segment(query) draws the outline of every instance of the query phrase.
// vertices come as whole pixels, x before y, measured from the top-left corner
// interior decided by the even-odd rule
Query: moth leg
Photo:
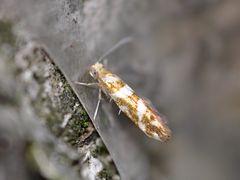
[[[75,84],[89,87],[98,87],[98,83],[85,83],[74,81]]]
[[[112,98],[110,96],[109,103],[113,102],[112,101]]]
[[[119,116],[122,111],[120,108],[118,114]]]
[[[101,89],[99,88],[98,100],[96,108],[94,114],[93,120],[95,120],[95,118],[96,118],[99,107],[101,99]]]

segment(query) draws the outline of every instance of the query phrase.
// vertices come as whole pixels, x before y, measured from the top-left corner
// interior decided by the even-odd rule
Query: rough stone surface
[[[87,179],[91,180],[98,179],[120,179],[119,175],[115,165],[107,149],[73,90],[59,69],[44,49],[44,48],[34,43],[22,41],[17,47],[15,40],[16,38],[12,32],[12,24],[8,21],[0,21],[1,27],[1,48],[0,52],[1,62],[1,119],[0,150],[1,156],[5,154],[6,158],[1,158],[0,175],[1,179],[31,179],[43,177],[49,179]]]

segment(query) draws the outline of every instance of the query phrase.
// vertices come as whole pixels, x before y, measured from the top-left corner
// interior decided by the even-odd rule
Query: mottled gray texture
[[[114,163],[109,153],[98,134],[86,112],[63,75],[44,49],[35,44],[28,43],[21,51],[17,53],[15,60],[17,67],[17,81],[21,83],[21,87],[25,90],[26,94],[20,94],[24,97],[20,101],[20,106],[23,113],[28,110],[33,111],[37,118],[43,121],[54,135],[59,139],[64,141],[67,145],[71,146],[72,151],[77,151],[75,157],[69,160],[66,158],[68,169],[72,168],[79,172],[79,178],[87,179],[91,180],[108,178],[115,179],[119,176]],[[40,161],[41,157],[38,157],[40,153],[37,150],[41,148],[31,148],[35,161],[44,167],[44,163]],[[56,176],[62,179],[69,179],[69,177],[66,173],[66,171],[59,173],[57,169]],[[62,152],[63,155],[71,157],[71,149]],[[76,165],[71,166],[75,161],[77,161]],[[59,159],[65,159],[60,156]],[[47,174],[43,170],[43,174]],[[61,151],[61,147],[60,150],[54,150],[57,151]]]
[[[239,142],[240,135],[239,130],[240,108],[239,59],[240,5],[238,0],[184,0],[151,0],[147,1],[133,0],[120,0],[116,1],[104,0],[64,1],[40,1],[22,0],[20,4],[13,0],[4,0],[1,7],[1,13],[4,17],[13,18],[16,23],[15,30],[17,34],[42,43],[46,47],[53,58],[63,71],[70,81],[82,78],[88,67],[96,61],[95,59],[108,49],[120,39],[126,36],[133,36],[135,40],[133,44],[127,45],[109,57],[109,66],[136,90],[139,94],[148,98],[163,113],[168,117],[169,123],[173,131],[173,141],[168,144],[161,144],[147,138],[121,115],[112,117],[112,113],[117,115],[117,110],[107,109],[114,104],[103,103],[102,109],[110,116],[106,118],[98,118],[94,123],[105,141],[122,175],[128,177],[136,175],[148,177],[148,172],[153,179],[176,179],[181,180],[192,179],[221,180],[230,179],[234,180],[239,178],[240,147]],[[97,95],[96,91],[74,86],[82,102],[92,118],[96,103]],[[150,167],[149,171],[145,156],[150,160]],[[137,146],[144,153],[139,153],[134,150]],[[129,143],[134,147],[131,148],[123,143]],[[134,161],[134,154],[140,162]],[[133,145],[130,137],[137,145]],[[85,77],[87,82],[89,77]],[[99,113],[104,115],[103,111]]]
[[[15,26],[14,30],[18,38],[28,41],[33,41],[42,44],[48,51],[53,58],[56,64],[58,64],[71,85],[71,80],[75,80],[87,72],[88,66],[94,62],[94,57],[91,61],[88,56],[91,54],[96,57],[93,52],[89,53],[88,51],[93,51],[96,44],[94,39],[92,42],[85,39],[91,31],[94,31],[98,24],[95,24],[92,29],[89,24],[92,21],[98,21],[95,23],[100,23],[100,21],[96,19],[102,16],[91,17],[91,12],[95,11],[95,7],[97,4],[90,1],[84,7],[87,9],[83,10],[83,5],[78,0],[75,5],[73,1],[66,2],[66,1],[49,2],[23,1],[14,12],[7,15],[8,18],[12,19]],[[93,122],[104,141],[112,156],[117,166],[122,179],[148,179],[148,165],[145,157],[139,148],[118,123],[118,121],[114,120],[111,114],[111,112],[107,118],[104,114],[99,113],[99,117]],[[92,117],[96,104],[96,97],[93,98],[94,91],[90,91],[89,89],[78,87],[77,90],[80,99],[82,103]],[[9,1],[5,4],[10,6],[8,8],[15,8],[14,1]],[[82,23],[83,19],[77,19],[85,17],[81,14],[85,12],[85,13],[90,15],[84,15],[91,20],[84,20],[87,21]],[[104,1],[99,1],[101,6],[107,3]],[[3,15],[6,15],[3,10]],[[126,149],[128,150],[126,154]]]
[[[1,180],[10,179],[33,179],[43,177],[47,179],[83,179],[90,180],[111,179],[118,180],[119,176],[118,171],[108,151],[101,138],[94,127],[89,117],[79,101],[76,95],[63,75],[45,50],[40,46],[31,42],[26,42],[22,39],[19,47],[16,43],[17,38],[12,32],[12,24],[8,21],[4,20],[0,20],[0,58],[1,62],[0,81],[1,88],[0,95],[1,118],[0,125],[0,174]]]

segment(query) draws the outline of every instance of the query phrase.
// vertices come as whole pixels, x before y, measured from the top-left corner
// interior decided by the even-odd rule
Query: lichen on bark
[[[30,97],[30,104],[35,112],[54,135],[58,138],[62,140],[68,145],[73,148],[76,149],[82,158],[77,168],[83,178],[88,179],[103,179],[100,177],[108,177],[108,179],[118,178],[117,170],[111,158],[109,153],[93,125],[91,120],[82,106],[74,92],[64,76],[44,49],[33,44],[29,43],[24,51],[19,52],[16,59],[16,63],[19,67],[18,72],[19,81],[23,82],[23,85],[26,90],[27,96]],[[98,149],[104,149],[104,154],[103,151],[98,151]],[[102,170],[107,175],[103,176]]]
[[[11,21],[0,20],[0,45],[1,73],[0,84],[1,82],[0,98],[1,100],[0,105],[3,112],[7,112],[11,110],[12,114],[6,113],[6,118],[0,122],[0,129],[4,129],[0,135],[1,142],[9,143],[3,139],[5,131],[15,136],[21,148],[17,148],[12,151],[19,151],[23,158],[18,162],[26,165],[21,167],[22,171],[26,172],[23,176],[19,176],[19,179],[32,178],[37,175],[49,179],[120,179],[118,172],[109,153],[92,123],[89,117],[66,79],[57,66],[50,57],[44,48],[34,43],[16,37],[12,31],[12,26]],[[9,163],[8,171],[11,172],[12,166],[15,162],[10,159],[6,159],[1,163]],[[14,121],[16,130],[12,130],[13,123],[6,119],[15,117]],[[8,177],[14,177],[14,174],[4,174]],[[5,126],[6,120],[11,126]],[[7,157],[12,155],[6,154]]]

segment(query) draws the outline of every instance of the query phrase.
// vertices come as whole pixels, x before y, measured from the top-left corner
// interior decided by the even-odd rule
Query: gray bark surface
[[[173,133],[173,140],[167,144],[162,144],[146,137],[123,115],[117,116],[118,109],[114,104],[109,102],[104,97],[97,119],[92,122],[92,131],[99,135],[97,139],[105,144],[108,154],[105,158],[100,158],[104,163],[107,158],[113,160],[117,168],[113,164],[113,177],[118,178],[118,172],[122,179],[144,180],[153,179],[173,179],[182,180],[191,179],[220,180],[231,179],[236,180],[240,177],[238,168],[239,164],[240,113],[239,106],[240,102],[239,93],[240,85],[239,81],[240,73],[239,49],[240,5],[238,0],[189,0],[181,1],[151,0],[147,1],[135,0],[61,0],[57,1],[13,0],[1,0],[0,11],[0,24],[1,69],[0,74],[1,124],[0,153],[5,162],[10,162],[9,166],[1,165],[0,178],[4,179],[4,173],[13,177],[15,172],[21,177],[26,177],[28,173],[25,168],[16,168],[28,166],[22,156],[25,151],[25,136],[20,135],[32,130],[36,137],[32,141],[42,143],[41,133],[51,137],[52,147],[56,145],[55,141],[67,136],[69,132],[61,133],[57,127],[61,126],[65,115],[65,120],[70,117],[63,107],[63,116],[56,122],[47,124],[51,133],[43,128],[38,119],[43,115],[49,113],[49,121],[42,117],[41,122],[51,122],[52,113],[58,116],[59,110],[49,112],[42,106],[35,112],[27,110],[30,108],[35,109],[43,97],[35,95],[39,90],[39,82],[30,84],[15,73],[21,73],[27,75],[28,71],[20,66],[21,71],[13,72],[11,66],[16,66],[15,57],[23,52],[32,43],[45,52],[62,74],[73,94],[92,120],[97,100],[97,90],[74,85],[71,81],[77,80],[87,82],[93,81],[88,74],[88,68],[105,52],[121,39],[127,36],[133,37],[133,43],[124,46],[108,56],[109,68],[129,84],[138,94],[151,100],[158,110],[166,116]],[[69,165],[57,167],[54,163],[53,167],[62,173],[72,171],[72,180],[80,175]],[[34,106],[18,99],[31,99],[33,96],[36,101]],[[82,137],[79,133],[82,128],[73,130],[71,135]],[[64,144],[76,142],[63,138]],[[24,98],[14,97],[19,92],[19,84],[21,94]],[[70,146],[74,156],[79,156],[79,152],[75,154],[74,147]],[[54,88],[47,92],[53,93],[59,90]],[[36,150],[32,150],[33,157],[37,157]],[[58,152],[59,147],[48,151]],[[25,126],[26,122],[33,122],[30,126]],[[10,163],[17,158],[15,166]],[[49,149],[49,142],[45,147]]]

